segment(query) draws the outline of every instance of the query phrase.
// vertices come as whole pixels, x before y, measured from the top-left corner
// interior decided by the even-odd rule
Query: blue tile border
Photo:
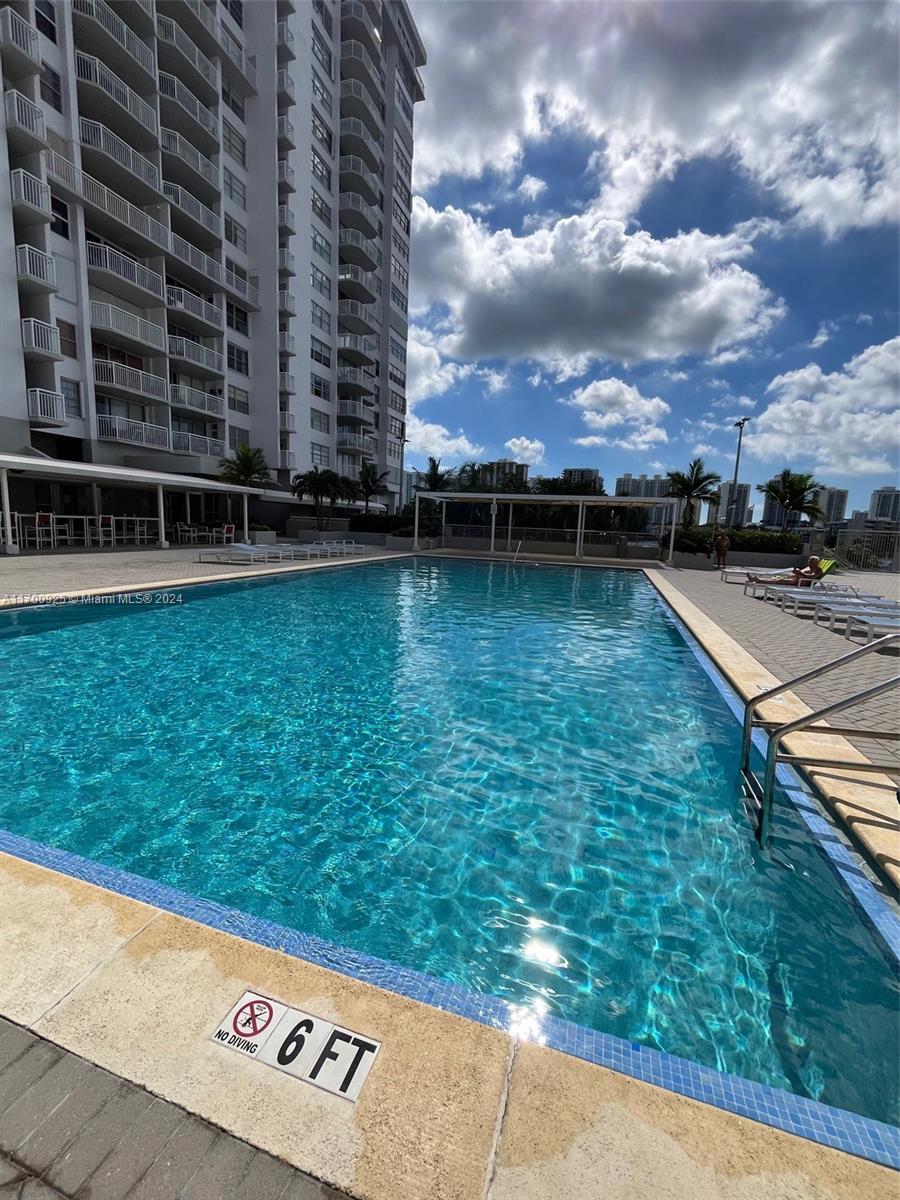
[[[418,972],[180,891],[146,878],[0,830],[0,851],[121,894],[185,918],[505,1032],[522,1040],[535,1042],[673,1092],[870,1161],[900,1170],[900,1129],[834,1107],[551,1016],[540,1017],[501,1000]],[[900,939],[900,921],[859,868],[859,861],[835,836],[835,830],[792,770],[778,776],[821,850],[885,941],[896,948]],[[664,599],[653,589],[665,612],[738,719],[741,705],[734,691]]]

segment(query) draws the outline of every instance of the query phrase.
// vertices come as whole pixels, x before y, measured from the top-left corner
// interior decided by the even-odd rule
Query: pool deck
[[[893,1173],[870,1162],[434,1007],[12,855],[0,854],[0,1016],[12,1025],[0,1024],[0,1197],[92,1200],[328,1200],[344,1195],[365,1200],[752,1200],[881,1200],[895,1184]],[[742,589],[701,573],[655,570],[646,573],[739,691],[804,670],[813,651],[832,658],[846,646],[842,639],[744,597]],[[382,1047],[356,1105],[215,1044],[209,1036],[246,989],[255,991],[380,1041]],[[164,551],[0,559],[0,594],[78,594],[335,567],[393,555],[251,570],[196,563],[196,547]],[[99,1079],[141,1110],[127,1129],[68,1119],[91,1101]],[[848,825],[875,832],[875,852],[888,855],[884,814],[872,807],[868,776],[846,802]],[[94,1163],[74,1188],[61,1168],[72,1160]],[[788,697],[780,713],[790,715],[803,699]]]

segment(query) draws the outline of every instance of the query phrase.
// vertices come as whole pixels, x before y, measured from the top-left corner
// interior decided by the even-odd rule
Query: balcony
[[[363,43],[351,38],[340,43],[340,71],[342,79],[354,79],[364,82],[367,86],[374,87],[380,94],[384,89],[384,72],[379,62],[375,60]]]
[[[235,40],[224,32],[224,26],[219,41],[221,48],[224,52],[224,56],[221,60],[224,67],[228,68],[230,63],[236,70],[228,70],[233,89],[243,96],[255,95],[257,88],[257,72],[255,59],[246,53],[241,45]]]
[[[99,233],[109,230],[116,240],[139,240],[150,244],[150,251],[156,253],[159,247],[169,248],[170,234],[167,227],[90,176],[80,171],[70,162],[54,151],[45,151],[44,158],[48,176],[62,192],[82,201],[91,211],[91,226]],[[48,215],[49,211],[49,192],[48,188]]]
[[[18,91],[10,90],[4,94],[4,104],[8,143],[11,151],[16,154],[34,153],[46,147],[46,132],[43,112],[39,107]]]
[[[211,8],[202,0],[181,0],[179,15],[185,22],[188,31],[209,54],[217,54],[219,50],[220,29],[216,14],[216,4]]]
[[[337,416],[342,420],[348,423],[357,423],[369,426],[374,426],[374,408],[358,400],[350,399],[339,399],[337,407]]]
[[[337,431],[337,447],[339,451],[355,455],[375,456],[377,452],[377,447],[374,441],[366,436],[348,431],[339,427]]]
[[[287,372],[280,372],[278,377],[279,383],[279,391],[286,394],[295,394],[296,390],[296,384],[294,375]]]
[[[277,118],[277,127],[278,149],[281,153],[296,148],[296,138],[294,125],[286,115],[282,115]]]
[[[364,4],[359,0],[345,0],[341,5],[341,32],[364,43],[374,57],[379,57],[382,49],[382,40],[380,31],[372,20]]]
[[[342,79],[340,87],[340,109],[342,117],[358,117],[366,122],[373,134],[379,134],[383,126],[383,119],[380,101],[376,100],[365,84],[355,79]]]
[[[294,214],[290,207],[286,204],[279,204],[277,212],[278,231],[280,236],[284,237],[292,235],[296,232],[296,219]]]
[[[297,354],[295,336],[285,331],[281,331],[278,335],[278,345],[279,353],[288,356],[294,356]]]
[[[357,117],[342,117],[339,128],[341,154],[361,156],[373,171],[379,172],[382,168],[383,138],[373,136],[366,123]]]
[[[60,351],[59,331],[55,326],[33,318],[21,319],[21,333],[24,356],[27,361],[60,361],[63,357]]]
[[[167,427],[154,425],[114,416],[97,415],[97,435],[99,440],[111,440],[166,449],[170,446],[170,433]]]
[[[222,419],[225,415],[225,403],[222,398],[197,389],[181,385],[170,385],[170,402],[173,407],[186,409],[206,415]]]
[[[377,332],[380,324],[374,307],[366,305],[354,300],[340,300],[338,306],[338,317],[340,324],[350,332],[366,334]]]
[[[276,5],[277,17],[282,18],[296,13],[296,4],[295,0],[277,0]]]
[[[359,156],[349,155],[342,155],[339,159],[340,184],[341,190],[361,192],[371,205],[377,202],[380,190],[379,180]]]
[[[279,249],[278,254],[278,271],[285,274],[296,275],[295,262],[295,257],[293,253],[286,249]]]
[[[337,376],[338,390],[342,397],[356,395],[374,395],[375,387],[375,378],[359,368],[339,366]]]
[[[172,431],[172,449],[177,452],[203,455],[220,458],[226,456],[225,444],[223,440],[187,432],[179,431]]]
[[[219,71],[215,64],[208,59],[177,23],[167,17],[157,14],[157,46],[161,66],[173,72],[186,73],[192,88],[207,104],[219,102]]]
[[[191,374],[203,376],[217,377],[224,374],[224,359],[221,353],[184,337],[170,335],[168,339],[169,358],[180,362],[190,364]]]
[[[116,185],[128,188],[140,200],[151,203],[158,201],[161,188],[159,169],[152,161],[135,151],[125,142],[104,125],[81,117],[80,122],[80,136],[82,147],[82,162],[87,166],[111,178]]]
[[[16,246],[17,277],[20,293],[51,293],[57,291],[56,267],[54,257],[26,244]]]
[[[339,218],[341,225],[357,229],[364,234],[370,237],[380,236],[381,221],[378,209],[368,203],[357,192],[347,192],[341,191],[338,196]]]
[[[294,433],[297,431],[297,426],[296,417],[292,412],[282,411],[279,414],[279,429],[281,432]]]
[[[226,288],[238,296],[247,306],[259,309],[259,294],[257,285],[252,279],[248,279],[226,268],[223,273],[223,283]]]
[[[155,83],[156,65],[152,49],[102,0],[72,0],[71,4],[77,41],[98,49],[103,48],[103,59],[119,74],[132,73],[136,68],[150,77]]]
[[[22,169],[17,169],[10,172],[11,186],[11,202],[15,220],[21,225],[28,225],[40,223],[49,223],[52,219],[49,187],[34,175]]]
[[[219,123],[217,115],[197,98],[176,76],[160,71],[159,76],[159,83],[161,118],[172,124],[188,124],[187,132],[196,140],[205,143],[208,150],[214,153],[219,147]]]
[[[371,304],[376,301],[380,292],[380,288],[374,275],[353,264],[339,264],[338,271],[338,285],[342,298],[356,299],[364,303]]]
[[[296,470],[296,453],[292,451],[279,450],[279,468],[285,470]]]
[[[66,425],[68,421],[64,394],[38,388],[29,388],[27,392],[27,410],[30,423],[37,427],[58,427]]]
[[[90,308],[91,328],[103,330],[105,334],[104,341],[130,349],[135,348],[140,353],[150,353],[154,350],[160,354],[165,354],[166,346],[166,332],[163,327],[138,316],[131,312],[105,302],[91,301]]]
[[[339,232],[339,254],[341,261],[355,264],[367,270],[375,270],[380,264],[380,253],[375,242],[371,240],[355,229],[341,228]]]
[[[176,234],[171,235],[171,256],[178,260],[180,268],[189,268],[187,283],[203,288],[211,282],[221,286],[223,281],[223,268],[219,262]]]
[[[296,58],[295,39],[286,21],[280,21],[277,26],[276,37],[277,62],[282,63],[292,61]]]
[[[148,305],[148,300],[161,303],[164,296],[164,278],[137,261],[108,246],[88,241],[86,247],[89,279],[111,292],[137,304]]]
[[[93,364],[96,389],[116,394],[121,394],[126,398],[137,396],[143,399],[158,402],[165,402],[167,398],[166,378],[104,359],[95,358]]]
[[[212,234],[216,241],[221,241],[222,227],[221,216],[200,201],[188,190],[164,180],[163,185],[164,194],[170,203],[178,210],[179,214],[192,222],[195,234],[199,225],[203,237]]]
[[[296,191],[296,180],[294,170],[286,160],[279,160],[277,164],[277,181],[278,187],[290,192]]]
[[[293,293],[286,289],[281,289],[278,293],[278,309],[280,314],[296,315],[297,312],[296,299]]]
[[[279,105],[290,106],[296,104],[296,94],[294,84],[289,72],[283,68],[278,70],[276,80],[276,88],[277,102]]]
[[[376,362],[377,352],[372,339],[356,334],[348,334],[340,333],[338,339],[337,350],[342,359],[356,365],[368,365]]]
[[[166,285],[166,305],[169,310],[178,314],[179,323],[191,328],[199,328],[200,332],[210,332],[214,334],[221,334],[223,326],[223,310],[211,303],[181,288]]]
[[[167,177],[174,183],[186,183],[193,189],[199,188],[208,198],[217,199],[220,192],[220,169],[204,155],[199,152],[185,137],[173,130],[166,128],[161,128],[161,147],[164,155],[168,155],[167,168]]]
[[[35,74],[39,71],[41,62],[37,30],[16,11],[7,6],[0,10],[0,59],[3,75],[8,79],[12,80]]]
[[[158,136],[158,124],[155,109],[97,58],[79,52],[75,53],[76,76],[79,86],[79,109],[87,115],[93,110],[106,120],[116,123],[120,133],[131,140],[149,135],[155,141]]]

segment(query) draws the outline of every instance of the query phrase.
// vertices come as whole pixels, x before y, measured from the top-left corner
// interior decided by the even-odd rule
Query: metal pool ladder
[[[783,753],[780,748],[784,739],[794,733],[803,730],[860,738],[900,741],[900,733],[893,731],[879,731],[814,723],[855,705],[900,687],[900,674],[834,702],[793,721],[785,723],[758,718],[755,714],[760,705],[786,691],[845,666],[868,654],[900,642],[900,633],[891,633],[856,649],[806,673],[785,682],[748,700],[744,707],[741,773],[746,803],[760,846],[767,849],[771,837],[773,798],[777,766],[783,764],[799,767],[837,767],[849,771],[866,771],[894,775],[900,774],[900,768],[876,766],[838,759]],[[751,737],[756,728],[768,734],[764,771],[762,779],[750,768]]]

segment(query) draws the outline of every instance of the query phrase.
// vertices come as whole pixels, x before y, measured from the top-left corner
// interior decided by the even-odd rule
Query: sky
[[[697,455],[727,480],[733,476],[737,418],[747,416],[740,480],[759,483],[786,466],[850,491],[850,508],[866,507],[873,487],[900,483],[900,337],[898,333],[898,5],[864,1],[718,0],[593,0],[409,0],[429,57],[422,73],[427,99],[416,106],[406,464],[438,456],[444,466],[508,456],[532,464],[532,474],[554,475],[567,466],[597,466],[612,493],[616,476],[682,469]]]

